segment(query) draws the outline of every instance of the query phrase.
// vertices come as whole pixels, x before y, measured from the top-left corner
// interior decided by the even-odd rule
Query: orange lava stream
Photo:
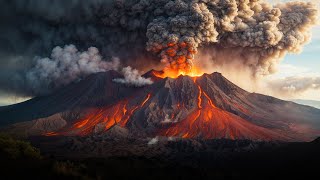
[[[198,99],[197,97],[198,101],[198,108],[201,109],[202,108],[201,103],[202,105],[202,97],[201,99],[202,94],[202,90],[200,86],[198,85],[199,94],[198,95]]]
[[[142,103],[140,107],[143,107],[148,100],[150,99],[151,95],[150,93],[149,93],[146,98]]]
[[[200,136],[206,139],[220,138],[237,139],[245,138],[254,139],[259,139],[262,137],[265,139],[274,139],[279,138],[278,134],[274,133],[269,130],[255,125],[245,120],[240,117],[216,107],[207,93],[204,92],[199,85],[197,85],[199,90],[198,98],[197,109],[195,110],[184,119],[177,123],[173,124],[169,127],[160,133],[160,135],[171,136],[178,136],[184,138],[194,138]],[[208,100],[206,101],[202,101],[202,94]]]
[[[212,108],[216,108],[216,107],[213,103],[209,96],[204,92],[203,93],[207,99],[209,104]]]
[[[75,123],[69,128],[64,129],[62,132],[50,132],[45,134],[46,136],[67,135],[73,134],[82,135],[86,135],[97,129],[105,131],[109,130],[113,126],[118,124],[122,127],[126,127],[127,123],[132,116],[138,109],[143,107],[148,101],[151,97],[151,94],[148,94],[145,99],[143,99],[141,103],[132,107],[128,107],[128,100],[121,101],[114,105],[107,107],[94,110],[90,113],[84,118]]]
[[[126,116],[123,120],[119,122],[119,124],[121,127],[125,127],[128,121],[133,114],[138,108],[138,106],[135,106]]]
[[[74,125],[75,128],[80,128],[86,125],[87,124],[89,120],[87,119],[84,120],[76,123]]]

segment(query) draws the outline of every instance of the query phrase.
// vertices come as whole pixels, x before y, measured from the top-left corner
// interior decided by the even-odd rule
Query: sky
[[[301,53],[297,54],[289,54],[285,56],[283,60],[280,64],[277,72],[269,77],[271,79],[284,79],[288,77],[292,77],[296,76],[303,77],[307,77],[320,78],[320,18],[318,24],[318,25],[313,28],[312,33],[311,41],[306,45],[304,47]],[[295,99],[295,98],[299,99],[320,100],[320,89],[311,89],[292,97],[291,98]],[[291,0],[269,0],[273,3],[284,2],[288,2]],[[318,5],[320,10],[320,0],[309,0]],[[290,97],[283,97],[289,99]]]
[[[318,25],[313,28],[311,41],[305,46],[300,54],[290,54],[286,55],[279,65],[277,72],[267,77],[266,80],[267,81],[281,80],[286,81],[287,78],[291,78],[298,77],[302,79],[306,77],[310,78],[316,78],[320,79],[320,21]],[[285,96],[277,94],[273,94],[262,90],[258,90],[258,92],[278,97],[282,99],[299,99],[316,100],[320,101],[320,88],[310,88],[308,89],[297,93],[293,96]],[[29,99],[9,95],[3,92],[0,92],[0,106],[5,105],[17,103]],[[275,3],[282,2],[287,2],[291,0],[269,0],[269,2]],[[317,4],[320,8],[320,0],[310,0]]]
[[[271,79],[276,79],[280,78],[284,79],[288,77],[298,76],[303,77],[320,77],[320,28],[319,26],[313,30],[313,36],[311,42],[304,47],[303,51],[299,54],[288,54],[283,60],[280,64],[277,72],[269,77]],[[320,100],[320,89],[310,90],[291,98],[305,99],[314,100]]]

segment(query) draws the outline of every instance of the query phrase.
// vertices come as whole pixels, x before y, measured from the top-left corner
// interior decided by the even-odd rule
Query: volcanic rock
[[[66,121],[56,128],[35,127],[46,131],[45,135],[61,135],[68,136],[79,135],[84,136],[92,134],[109,132],[110,135],[127,134],[126,131],[136,137],[151,137],[160,136],[184,138],[217,139],[223,138],[230,139],[270,140],[291,141],[307,141],[320,135],[320,109],[313,108],[255,93],[250,93],[240,88],[228,80],[219,73],[205,74],[199,77],[180,76],[176,78],[159,78],[153,75],[155,71],[148,71],[144,76],[149,77],[155,82],[151,85],[139,88],[116,83],[112,79],[123,77],[119,73],[112,71],[102,73],[97,73],[57,91],[51,95],[34,98],[28,101],[14,105],[0,108],[0,124],[4,125],[37,122],[37,124],[45,118],[51,123],[53,117],[60,117],[61,122]],[[42,126],[48,126],[46,122]]]

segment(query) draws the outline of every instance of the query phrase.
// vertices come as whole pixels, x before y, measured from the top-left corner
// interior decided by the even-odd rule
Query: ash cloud
[[[123,73],[124,77],[125,78],[119,78],[112,80],[115,82],[125,84],[129,86],[141,87],[146,85],[150,85],[154,82],[149,78],[145,78],[140,75],[138,70],[134,69],[133,69],[129,66],[124,68],[123,68],[121,72]]]
[[[120,64],[119,59],[115,58],[108,62],[103,60],[97,48],[91,47],[86,51],[81,52],[73,45],[67,45],[64,47],[56,47],[52,50],[51,57],[42,58],[38,57],[34,58],[35,63],[34,67],[23,73],[16,75],[13,80],[21,83],[13,83],[12,89],[18,91],[24,90],[23,94],[31,96],[38,95],[44,95],[63,87],[73,82],[78,81],[86,77],[91,74],[100,72],[104,72],[110,70],[117,70]]]
[[[48,0],[2,0],[0,4],[0,61],[0,70],[4,70],[11,59],[21,59],[15,63],[18,68],[14,68],[7,73],[27,71],[34,66],[33,56],[38,55],[43,57],[48,56],[52,48],[69,44],[75,44],[81,52],[92,46],[97,47],[103,56],[109,59],[113,57],[119,57],[124,66],[130,66],[141,71],[153,68],[168,68],[180,71],[189,71],[195,62],[203,60],[194,58],[200,55],[210,55],[212,63],[216,66],[228,64],[232,66],[234,61],[249,69],[252,76],[263,76],[275,72],[278,63],[285,54],[299,52],[303,46],[310,38],[310,27],[316,23],[317,17],[317,9],[313,4],[305,2],[290,2],[273,6],[262,0],[129,0],[93,0],[89,1],[75,0],[71,1],[59,0],[54,1]],[[9,88],[7,79],[8,73],[0,79],[1,87]],[[19,64],[25,64],[21,68]]]
[[[310,90],[320,90],[320,77],[307,77],[291,76],[293,77],[288,77],[271,81],[269,81],[268,86],[271,91],[272,92],[277,95],[288,97],[294,97]]]

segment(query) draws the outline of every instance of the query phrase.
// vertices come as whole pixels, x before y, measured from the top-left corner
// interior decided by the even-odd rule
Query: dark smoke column
[[[153,20],[148,26],[147,35],[148,40],[147,45],[147,50],[160,54],[162,61],[167,64],[169,68],[179,71],[187,72],[192,69],[194,56],[197,52],[198,45],[205,43],[216,42],[218,34],[214,26],[214,19],[213,15],[209,10],[205,3],[199,3],[195,1],[191,2],[188,4],[182,1],[170,1],[165,5],[163,10],[157,9],[157,12],[166,12],[167,17],[162,16]]]
[[[297,52],[309,39],[309,33],[310,27],[316,23],[317,15],[317,10],[313,4],[305,2],[291,2],[275,6],[261,0],[142,0],[135,3],[130,0],[117,0],[113,11],[109,16],[109,22],[120,22],[111,24],[120,26],[130,31],[136,30],[146,25],[146,50],[158,55],[167,68],[178,71],[187,72],[191,70],[193,65],[194,56],[197,52],[198,47],[202,46],[205,50],[210,44],[213,45],[215,50],[232,48],[241,52],[239,59],[244,64],[252,68],[254,74],[260,74],[265,75],[273,72],[279,60],[288,52]],[[213,59],[216,61],[224,61],[220,59]]]

